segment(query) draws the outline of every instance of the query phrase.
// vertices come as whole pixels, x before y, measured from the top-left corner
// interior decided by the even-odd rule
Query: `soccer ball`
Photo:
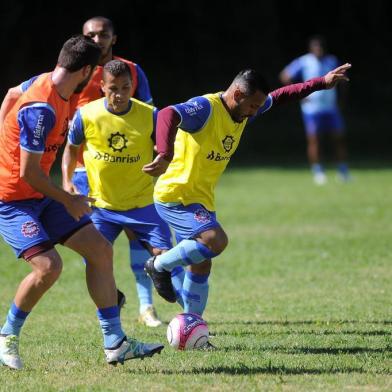
[[[170,345],[174,348],[180,350],[188,350],[200,348],[208,341],[209,333],[207,324],[199,315],[190,313],[181,313],[174,317],[169,324],[167,330],[167,338]]]

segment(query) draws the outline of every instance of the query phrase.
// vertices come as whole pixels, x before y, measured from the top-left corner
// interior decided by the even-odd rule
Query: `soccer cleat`
[[[15,335],[0,335],[0,364],[16,370],[22,369],[23,365],[19,355],[19,337]]]
[[[160,272],[156,270],[154,265],[154,261],[156,257],[155,256],[148,259],[145,265],[145,271],[150,277],[159,295],[169,302],[174,303],[178,300],[177,299],[176,294],[172,284],[171,277],[171,273],[167,271]]]
[[[132,359],[143,359],[146,357],[152,357],[155,353],[160,353],[164,346],[161,344],[149,344],[140,342],[135,339],[130,338],[124,340],[118,348],[114,349],[106,349],[104,350],[107,363],[113,365],[117,365],[117,363],[124,364],[124,361]]]
[[[317,185],[325,185],[327,182],[327,178],[325,174],[321,172],[317,172],[319,173],[315,173],[313,176],[314,183]]]
[[[118,289],[117,290],[117,304],[119,309],[121,310],[121,308],[125,305],[126,301],[126,298],[124,293]]]
[[[145,325],[149,327],[157,327],[161,325],[163,323],[159,319],[156,312],[155,308],[153,306],[149,306],[144,312],[139,315],[138,322]]]
[[[209,342],[211,341],[207,341],[204,345],[199,348],[199,350],[206,351],[214,351],[218,350],[216,346],[215,346],[211,343]]]

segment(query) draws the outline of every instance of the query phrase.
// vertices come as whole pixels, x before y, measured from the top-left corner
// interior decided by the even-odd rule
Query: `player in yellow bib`
[[[131,89],[131,76],[128,65],[119,60],[113,60],[104,65],[102,87],[105,97],[89,103],[80,108],[75,114],[68,136],[69,163],[65,175],[65,183],[71,182],[76,163],[79,148],[83,145],[83,156],[89,184],[89,196],[95,199],[91,219],[99,231],[112,243],[122,231],[131,230],[140,242],[153,254],[160,254],[162,250],[171,248],[171,235],[169,227],[157,214],[153,201],[153,179],[142,171],[143,166],[152,160],[157,109],[149,105],[130,97]]]
[[[214,189],[237,147],[246,124],[270,109],[274,105],[303,98],[315,91],[332,87],[341,80],[348,80],[344,73],[352,65],[346,64],[321,77],[312,79],[306,82],[286,86],[270,93],[263,78],[256,71],[248,69],[240,72],[226,91],[193,98],[186,102],[162,109],[158,114],[157,127],[157,148],[158,154],[154,161],[145,166],[143,170],[153,176],[161,175],[156,183],[154,195],[155,203],[159,215],[174,229],[179,240],[178,244],[166,253],[148,260],[146,264],[146,270],[150,275],[159,294],[168,301],[173,301],[175,294],[170,281],[170,271],[180,265],[188,267],[183,284],[182,293],[185,311],[202,315],[206,305],[208,296],[208,280],[212,258],[218,255],[226,248],[228,241],[226,234],[216,218],[214,195]]]

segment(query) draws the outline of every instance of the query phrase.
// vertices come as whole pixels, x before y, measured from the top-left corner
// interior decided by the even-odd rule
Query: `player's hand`
[[[63,189],[67,192],[71,194],[80,194],[79,190],[78,189],[72,181],[67,181],[63,180]]]
[[[158,154],[154,160],[150,163],[143,166],[142,171],[147,174],[151,176],[155,177],[159,176],[165,172],[170,163],[171,162],[167,160],[162,157],[162,155]]]
[[[326,84],[326,88],[328,89],[332,88],[338,83],[341,81],[349,81],[349,79],[346,74],[346,71],[350,69],[351,68],[351,64],[347,63],[329,72],[324,76]]]
[[[64,204],[69,214],[77,221],[79,221],[81,217],[87,214],[91,214],[92,210],[88,203],[96,200],[93,198],[82,195],[73,194],[69,194]]]

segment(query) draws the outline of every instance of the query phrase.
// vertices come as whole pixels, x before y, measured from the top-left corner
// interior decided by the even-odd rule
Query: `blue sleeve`
[[[153,130],[151,136],[152,139],[155,143],[156,139],[156,127],[157,121],[158,109],[156,108],[154,108],[153,113]]]
[[[20,86],[22,91],[23,92],[24,92],[29,89],[34,82],[38,77],[38,76],[39,75],[35,76],[26,81],[22,82]]]
[[[190,99],[187,102],[171,106],[176,110],[176,112],[180,115],[181,119],[179,126],[182,130],[192,133],[202,129],[209,118],[212,110],[210,102],[205,97],[199,96]]]
[[[85,140],[84,127],[80,110],[77,110],[74,116],[69,130],[68,137],[68,142],[73,145],[77,146],[81,145],[84,141]]]
[[[36,153],[43,153],[45,149],[46,138],[54,126],[56,121],[55,112],[53,108],[49,104],[37,102],[24,107],[18,111],[18,122],[20,129],[20,145],[23,150],[25,150]]]
[[[152,98],[149,85],[148,80],[144,72],[139,65],[136,64],[137,76],[138,83],[136,92],[135,97],[136,98],[146,103],[150,104],[153,102],[153,98]]]
[[[264,104],[260,107],[255,115],[249,118],[248,123],[249,123],[255,120],[255,118],[269,110],[272,107],[273,103],[273,97],[269,94]]]
[[[303,61],[302,57],[299,57],[286,66],[284,70],[289,76],[293,81],[297,81],[302,80],[303,65]]]

